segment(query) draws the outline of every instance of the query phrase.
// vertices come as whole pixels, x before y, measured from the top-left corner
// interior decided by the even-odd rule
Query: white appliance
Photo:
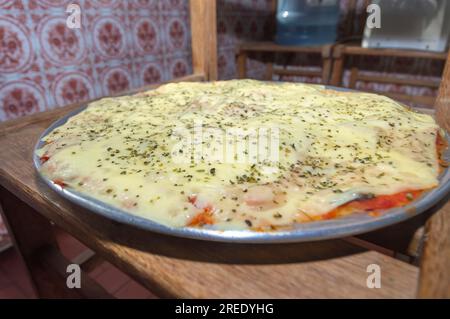
[[[446,51],[448,41],[450,33],[450,1],[446,0],[376,0],[371,3],[379,6],[380,28],[373,27],[366,23],[362,44],[363,47],[370,48],[385,48],[408,49],[424,50],[441,52]],[[368,21],[373,17],[374,10],[378,10],[376,6],[371,6],[373,10],[368,13]]]

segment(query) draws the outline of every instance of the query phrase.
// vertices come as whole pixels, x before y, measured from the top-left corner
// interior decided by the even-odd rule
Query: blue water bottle
[[[276,43],[284,45],[299,45],[310,46],[321,45],[329,43],[333,43],[336,39],[337,33],[337,27],[339,16],[339,4],[337,0],[278,0],[277,13],[276,17],[277,23],[277,30],[275,40]]]

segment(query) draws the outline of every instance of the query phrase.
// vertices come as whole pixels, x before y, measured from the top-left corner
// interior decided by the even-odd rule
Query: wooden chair
[[[266,71],[264,75],[264,80],[272,80],[274,75],[279,76],[280,81],[287,76],[300,76],[316,77],[320,78],[322,84],[329,84],[332,70],[333,54],[335,43],[321,46],[311,46],[313,47],[279,45],[270,41],[264,41],[262,42],[243,42],[237,46],[237,70],[238,78],[247,78],[247,59],[249,54],[259,52],[263,52],[267,54],[272,54],[272,59],[266,62]],[[281,67],[274,67],[273,58],[276,53],[281,53],[290,54],[291,56],[305,54],[316,54],[321,56],[321,70],[308,70],[296,68],[289,68],[285,65]],[[357,0],[350,0],[347,6],[349,15],[345,22],[344,29],[344,33],[349,35],[358,34],[362,34],[362,30],[355,30],[355,25],[354,21],[356,17]],[[271,30],[275,32],[275,19],[277,4],[277,0],[272,0],[271,4],[273,19]],[[365,19],[365,14],[362,14],[358,19]],[[359,27],[365,26],[361,20]],[[366,6],[368,1],[365,0]]]
[[[419,284],[418,296],[426,298],[450,298],[450,215],[450,203],[447,202],[444,207],[432,216],[427,222],[425,226],[425,244],[422,256],[420,269],[421,273]],[[436,118],[441,127],[450,133],[450,52],[448,53],[447,60],[435,105]]]
[[[68,264],[89,259],[93,252],[113,264],[160,297],[187,298],[256,298],[260,297],[285,298],[361,298],[450,297],[450,203],[443,203],[409,221],[378,231],[354,237],[307,243],[273,244],[268,245],[220,243],[167,236],[142,230],[112,221],[64,200],[37,178],[32,161],[33,146],[41,134],[53,121],[81,105],[77,104],[26,117],[0,125],[0,203],[8,228],[38,296],[49,298],[71,298],[112,297],[83,271],[81,277],[81,289],[68,289],[66,285],[66,268]],[[215,64],[209,61],[214,58],[215,40],[211,31],[215,27],[214,14],[215,1],[191,0],[191,9],[194,73],[182,80],[198,81],[214,79],[216,73]],[[92,250],[71,261],[63,257],[56,243],[53,224],[78,239]],[[419,267],[393,257],[392,251],[403,251],[415,230],[426,223],[423,251],[420,255]],[[436,106],[436,117],[444,129],[450,131],[450,63],[447,63]],[[366,285],[367,267],[372,264],[380,265],[382,273],[382,288],[370,290]]]
[[[335,46],[332,54],[333,58],[333,66],[330,85],[337,86],[343,86],[343,79],[344,67],[346,59],[350,57],[362,57],[366,56],[389,57],[399,57],[438,60],[445,61],[447,57],[447,53],[438,53],[422,51],[391,49],[377,49],[363,48],[357,45],[350,45],[340,44]],[[395,84],[422,87],[426,87],[436,89],[439,87],[439,81],[422,80],[412,79],[405,79],[394,76],[387,75],[379,76],[361,74],[361,70],[356,66],[352,66],[348,87],[355,88],[358,81],[367,82],[372,82],[386,84]],[[435,97],[431,96],[416,96],[398,93],[382,92],[378,92],[393,98],[405,102],[412,102],[430,107],[434,105],[435,101]]]
[[[313,76],[321,78],[321,83],[326,84],[328,83],[331,72],[331,59],[332,45],[319,46],[313,47],[278,45],[272,42],[245,42],[238,45],[237,52],[237,69],[238,77],[242,79],[247,77],[247,73],[246,66],[249,53],[262,52],[275,54],[276,53],[307,54],[312,54],[310,53],[321,55],[322,61],[322,68],[320,71],[312,70],[305,70],[289,69],[285,67],[274,67],[273,61],[266,62],[266,70],[264,78],[267,80],[272,80],[273,75],[279,75],[281,79],[285,76]]]

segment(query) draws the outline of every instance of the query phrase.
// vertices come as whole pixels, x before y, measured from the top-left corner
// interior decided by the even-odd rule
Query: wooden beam
[[[440,84],[440,81],[429,79],[417,79],[399,78],[395,76],[383,76],[361,75],[357,75],[356,80],[359,81],[369,82],[384,83],[403,85],[418,86],[423,86],[433,88],[439,88]]]
[[[212,81],[217,80],[218,75],[217,70],[217,33],[216,10],[216,0],[190,0],[190,14],[191,26],[192,48],[192,61],[194,74],[204,74],[207,80]]]
[[[333,45],[325,45],[322,50],[322,84],[329,84],[330,79],[332,71],[332,57]]]
[[[36,123],[41,121],[46,118],[50,118],[52,117],[55,119],[61,117],[69,112],[88,104],[92,102],[101,99],[99,98],[91,100],[72,104],[63,107],[59,107],[55,109],[48,111],[36,113],[15,119],[0,123],[0,135],[6,134],[11,131],[18,130],[25,126],[29,126]],[[186,76],[173,79],[169,81],[161,83],[147,85],[142,87],[117,94],[117,96],[129,95],[147,91],[148,90],[154,89],[164,84],[168,83],[190,81],[202,81],[207,80],[203,74],[191,74]]]
[[[351,68],[351,73],[349,81],[349,83],[348,87],[353,89],[354,88],[355,88],[358,77],[358,68],[354,67]]]
[[[342,78],[344,70],[344,58],[343,53],[345,45],[337,45],[334,47],[333,54],[333,62],[332,73],[330,79],[330,85],[335,86],[341,86],[342,82]]]
[[[450,203],[448,203],[429,219],[425,227],[425,241],[420,268],[418,298],[450,298]]]

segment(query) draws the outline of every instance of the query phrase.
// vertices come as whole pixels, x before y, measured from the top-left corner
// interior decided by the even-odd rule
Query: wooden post
[[[354,89],[356,87],[356,83],[358,78],[358,68],[356,67],[352,67],[351,69],[351,73],[348,87]]]
[[[334,59],[332,75],[331,76],[330,85],[336,86],[340,86],[342,82],[343,69],[344,63],[344,58],[343,54],[344,46],[342,45],[337,45],[333,51],[333,59]]]
[[[59,250],[57,242],[50,222],[3,187],[0,187],[0,203],[3,208],[4,219],[9,233],[13,240],[15,248],[25,266],[34,291],[37,296],[41,298],[109,298],[112,297],[86,274],[82,271],[81,275],[81,289],[69,289],[66,284],[66,267],[70,262],[63,257]]]
[[[435,106],[436,112],[436,118],[439,124],[450,133],[450,51],[449,51],[445,68],[443,74],[439,91]]]
[[[450,298],[450,203],[448,203],[429,219],[425,228],[425,240],[424,251],[422,257],[418,296],[421,298]],[[441,126],[449,132],[450,130],[450,52],[449,52],[440,87],[435,107],[436,109],[436,119]]]
[[[216,0],[190,0],[190,14],[191,26],[192,48],[192,56],[193,70],[194,74],[204,74],[206,81],[212,81],[217,80],[218,75],[217,70],[217,40],[216,5]]]
[[[241,49],[239,49],[239,51],[237,55],[237,69],[238,77],[239,79],[243,79],[246,78],[246,69],[247,53],[245,50]]]

